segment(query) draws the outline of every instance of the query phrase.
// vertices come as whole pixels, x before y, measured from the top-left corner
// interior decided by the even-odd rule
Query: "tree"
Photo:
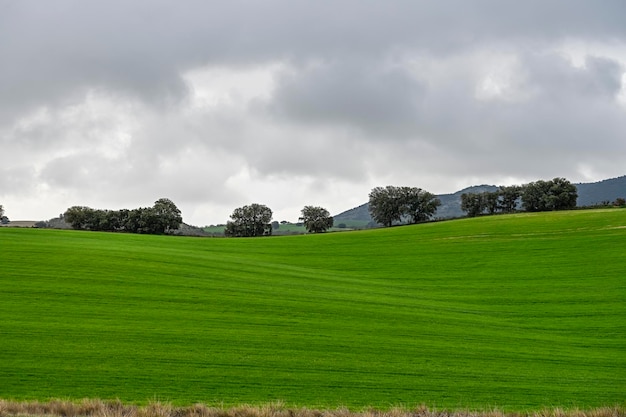
[[[145,227],[142,223],[142,213],[146,208],[137,208],[139,209],[128,210],[125,216],[121,219],[123,230],[130,233],[142,233]]]
[[[498,210],[500,205],[499,204],[499,196],[500,198],[499,192],[489,192],[487,191],[482,193],[481,198],[484,211],[485,210],[491,215],[495,214]]]
[[[177,207],[172,201],[166,198],[161,198],[155,202],[152,211],[155,218],[153,228],[157,234],[168,233],[179,228],[182,221],[181,211]]]
[[[429,220],[435,213],[437,209],[441,204],[441,201],[433,194],[420,188],[412,187],[402,187],[400,191],[403,209],[402,207],[403,215],[409,216],[411,224]]]
[[[123,209],[121,210],[113,210],[107,211],[106,216],[106,220],[109,227],[111,231],[125,231],[125,227],[129,211],[131,210]]]
[[[298,219],[304,223],[304,225],[308,232],[315,233],[325,232],[328,229],[332,227],[334,222],[333,218],[325,208],[310,206],[306,206],[301,210],[302,216]]]
[[[500,199],[501,195],[500,191],[492,192],[487,191],[479,193],[465,193],[461,195],[461,209],[466,212],[468,217],[473,217],[487,213],[493,215],[501,209]]]
[[[541,180],[527,184],[523,188],[521,196],[522,200],[522,205],[526,211],[534,212],[571,209],[576,207],[577,193],[577,187],[564,178],[555,178],[550,181],[545,181]]]
[[[575,208],[578,196],[576,186],[566,179],[564,178],[555,178],[548,183],[550,184],[548,201],[550,210],[566,210]]]
[[[482,195],[478,193],[463,193],[461,196],[461,209],[466,212],[468,217],[475,217],[483,213],[484,209]]]
[[[499,201],[500,209],[505,213],[511,213],[515,211],[517,207],[517,201],[520,197],[522,191],[522,187],[515,185],[511,186],[503,186],[499,188],[500,203]]]
[[[224,234],[231,237],[245,237],[266,236],[272,234],[272,228],[271,224],[272,218],[272,211],[266,206],[257,203],[236,208],[230,216],[232,220],[227,222]]]
[[[66,222],[71,225],[73,229],[79,230],[85,228],[87,224],[90,220],[91,212],[94,210],[90,208],[82,206],[73,206],[68,208],[63,215]]]
[[[88,209],[86,212],[87,216],[86,221],[84,227],[89,230],[94,231],[111,231],[107,222],[107,210]]]
[[[400,223],[404,219],[408,218],[411,223],[416,223],[428,220],[435,214],[437,207],[441,205],[440,200],[433,194],[419,188],[413,187],[400,187],[389,186],[385,187],[376,187],[370,192],[369,199],[369,210],[372,217],[376,222],[385,226],[389,227],[395,222]]]
[[[400,189],[393,186],[388,186],[384,187],[376,187],[372,189],[369,195],[369,210],[372,217],[376,222],[385,226],[388,227],[392,226],[394,222],[400,222],[403,214],[403,207]]]
[[[539,180],[526,184],[523,189],[521,197],[522,199],[522,207],[527,211],[532,212],[547,211],[548,209],[547,194],[548,196],[549,184],[545,181]]]

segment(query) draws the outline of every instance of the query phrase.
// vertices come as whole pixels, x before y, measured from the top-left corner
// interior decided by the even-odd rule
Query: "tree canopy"
[[[304,223],[304,225],[308,232],[313,233],[318,233],[326,231],[333,226],[334,219],[325,208],[312,206],[305,206],[301,212],[302,216],[298,219]]]
[[[461,209],[466,212],[468,217],[474,217],[479,215],[483,213],[484,209],[483,196],[486,193],[463,193],[461,196]]]
[[[484,214],[494,214],[498,212],[511,213],[516,210],[521,191],[521,186],[508,186],[506,187],[500,187],[498,191],[492,192],[487,191],[480,193],[465,193],[461,195],[461,209],[466,212],[468,217],[473,217]]]
[[[486,213],[493,214],[497,212],[510,213],[515,211],[518,206],[518,200],[521,200],[521,205],[524,210],[531,212],[561,210],[576,208],[577,196],[577,187],[564,178],[555,178],[549,181],[540,180],[520,186],[515,185],[503,187],[494,192],[470,193],[461,194],[461,209],[467,213],[468,217],[472,217]]]
[[[162,231],[164,233],[177,229],[182,222],[181,212],[171,200],[166,198],[161,198],[155,202],[152,208],[152,213],[155,217],[155,222],[158,231]]]
[[[95,231],[114,231],[149,234],[166,234],[178,229],[182,221],[181,212],[172,201],[166,198],[161,198],[155,202],[154,206],[149,208],[139,208],[131,210],[126,209],[118,210],[102,210],[81,206],[74,206],[67,209],[63,216],[66,222],[70,224],[74,229],[83,229]]]
[[[372,217],[376,222],[388,227],[391,226],[395,222],[400,222],[402,218],[403,210],[400,191],[398,187],[390,186],[384,187],[376,187],[372,189],[369,195],[369,209]]]
[[[403,214],[408,216],[411,223],[417,223],[429,220],[435,213],[437,209],[441,204],[440,200],[433,194],[420,188],[412,187],[401,187],[401,197],[404,208],[403,210]]]
[[[578,195],[576,186],[564,178],[554,178],[553,180],[547,181],[540,180],[525,185],[522,194],[522,205],[526,211],[536,212],[537,211],[547,211],[571,209],[575,207]]]
[[[373,219],[378,223],[388,227],[395,222],[400,223],[404,218],[408,218],[409,222],[416,223],[428,220],[434,215],[441,202],[435,195],[420,188],[412,187],[403,187],[388,186],[384,187],[376,187],[369,193],[369,209]]]
[[[248,205],[235,209],[231,215],[231,221],[228,221],[224,232],[225,236],[234,237],[244,237],[267,236],[272,235],[272,211],[265,205],[253,203],[255,204]]]

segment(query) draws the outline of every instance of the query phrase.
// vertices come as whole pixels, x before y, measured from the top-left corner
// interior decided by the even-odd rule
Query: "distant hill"
[[[473,193],[492,192],[496,191],[500,187],[493,185],[480,185],[478,186],[474,186],[463,189],[452,194],[444,194],[436,196],[440,199],[442,204],[438,208],[434,218],[444,219],[462,217],[466,214],[461,209],[461,195],[465,193]]]
[[[626,198],[626,175],[617,178],[609,179],[593,183],[583,183],[575,184],[578,191],[578,195],[577,206],[589,206],[599,204],[606,201],[612,202],[618,198]],[[461,217],[465,216],[465,212],[461,211],[461,195],[465,193],[479,193],[488,191],[491,192],[495,191],[500,187],[493,185],[479,185],[466,188],[451,194],[442,194],[437,196],[442,202],[435,215],[436,219],[445,219]],[[335,224],[347,221],[373,222],[369,212],[369,203],[365,203],[359,206],[341,213],[334,216]]]
[[[626,175],[616,178],[608,179],[594,183],[584,183],[576,184],[578,191],[578,195],[577,206],[587,206],[600,204],[605,201],[612,202],[619,198],[626,198]]]

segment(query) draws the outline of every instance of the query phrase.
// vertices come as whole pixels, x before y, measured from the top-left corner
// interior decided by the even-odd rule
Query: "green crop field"
[[[431,407],[524,410],[546,407],[593,407],[626,403],[626,210],[616,209],[496,216],[354,232],[247,239],[219,239],[0,228],[0,398],[17,400],[103,398],[142,404],[156,400],[182,404],[260,404],[282,399],[286,404],[315,407],[386,407],[421,404]]]

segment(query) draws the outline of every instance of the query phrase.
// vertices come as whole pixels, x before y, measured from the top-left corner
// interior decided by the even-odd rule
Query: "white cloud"
[[[257,100],[269,100],[275,87],[274,79],[277,73],[284,70],[285,65],[279,62],[272,62],[265,64],[241,68],[224,66],[220,67],[207,66],[191,69],[182,75],[183,80],[187,83],[190,93],[189,99],[191,108],[198,111],[210,111],[215,108],[226,107],[245,107]]]
[[[523,67],[516,54],[503,54],[484,58],[485,65],[480,78],[476,85],[475,96],[478,100],[491,100],[509,102],[525,101],[531,99],[532,93],[526,89],[526,75]]]

